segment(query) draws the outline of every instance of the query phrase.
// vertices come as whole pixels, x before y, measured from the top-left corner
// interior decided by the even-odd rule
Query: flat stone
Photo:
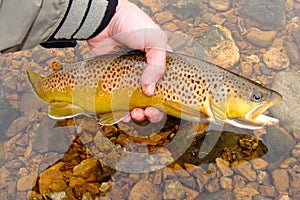
[[[241,188],[245,186],[245,180],[246,182],[245,178],[239,175],[235,175],[233,178],[233,188]]]
[[[290,180],[290,186],[294,188],[296,188],[300,190],[300,173],[298,173],[294,170],[293,169],[289,169],[288,172]]]
[[[300,48],[300,27],[296,28],[295,27],[292,31],[293,38],[294,38],[298,47],[299,50]]]
[[[159,24],[161,25],[172,20],[173,18],[174,20],[174,17],[171,11],[170,10],[166,10],[166,11],[161,12],[155,15],[154,18],[158,23]]]
[[[235,42],[232,37],[230,30],[220,25],[215,25],[211,27],[211,28],[199,41],[199,43],[203,45],[205,48],[206,53],[211,56],[214,62],[215,63],[225,68],[228,68],[238,63],[240,57],[239,50],[235,43]]]
[[[283,95],[283,102],[271,108],[270,110],[274,116],[280,120],[280,124],[285,128],[289,130],[300,130],[300,124],[299,126],[300,117],[299,112],[300,114],[300,101],[299,103],[300,95],[300,72],[290,71],[283,71],[276,74],[274,81],[271,88],[277,91]]]
[[[37,176],[36,174],[31,174],[24,176],[19,179],[17,183],[17,190],[20,191],[25,191],[30,190],[34,187],[35,183],[35,178],[36,180]]]
[[[264,160],[260,158],[257,158],[250,161],[251,162],[254,169],[257,170],[265,169],[268,165],[268,164],[269,163]]]
[[[273,181],[274,181],[275,188],[279,191],[277,192],[287,192],[289,187],[289,177],[287,171],[288,170],[282,169],[279,169],[275,170],[271,172]]]
[[[246,36],[249,41],[256,46],[264,48],[267,47],[271,46],[276,36],[276,32],[274,31],[263,31],[255,28],[251,28],[247,34]]]
[[[252,200],[253,196],[257,195],[258,194],[260,193],[255,189],[251,187],[246,186],[248,187],[239,188],[235,188],[234,190],[234,194],[236,198],[236,199],[251,200]]]
[[[263,196],[271,197],[275,197],[276,192],[274,186],[270,185],[261,185],[259,188],[259,190]]]
[[[185,199],[186,195],[184,188],[184,186],[177,180],[166,180],[165,182],[165,186],[163,194],[163,199],[176,199],[181,200]]]
[[[233,168],[234,171],[239,174],[246,178],[247,180],[251,181],[255,181],[256,179],[256,174],[254,170],[253,170],[251,165],[250,162],[246,162],[242,163],[234,167]]]
[[[92,182],[96,181],[98,176],[101,171],[101,168],[98,160],[94,158],[90,158],[90,159],[83,160],[80,164],[75,166],[73,169],[73,175],[77,177],[82,177],[80,178],[86,179],[86,181]]]
[[[20,117],[13,121],[9,128],[7,130],[5,134],[7,138],[8,137],[9,138],[14,136],[17,135],[17,134],[28,126],[30,122],[27,117]]]
[[[220,182],[221,188],[228,190],[232,190],[233,186],[232,179],[225,176],[223,176],[220,178]]]
[[[263,30],[276,30],[284,27],[286,23],[285,10],[285,1],[283,0],[251,0],[246,3],[239,11],[240,15],[244,17],[247,23],[253,26],[255,26]]]
[[[225,11],[229,9],[230,9],[231,5],[231,0],[209,0],[209,6],[219,11]]]
[[[267,52],[263,54],[263,60],[266,65],[268,68],[280,70],[288,68],[290,64],[290,61],[286,51],[285,47],[281,46],[283,47],[271,47]]]
[[[234,172],[230,169],[229,164],[230,163],[226,161],[221,158],[216,158],[216,160],[215,160],[218,167],[221,171],[224,176],[231,176],[233,173]]]
[[[145,179],[142,179],[136,183],[132,189],[129,195],[128,199],[131,200],[150,199],[161,199],[162,197],[162,193],[160,189],[155,185],[149,181]]]
[[[296,63],[300,62],[300,56],[299,49],[296,44],[295,42],[289,42],[287,41],[283,44],[285,44],[285,48],[290,59],[292,63]]]
[[[207,191],[211,193],[213,193],[219,190],[220,189],[219,180],[218,178],[215,178],[213,179],[205,186]]]

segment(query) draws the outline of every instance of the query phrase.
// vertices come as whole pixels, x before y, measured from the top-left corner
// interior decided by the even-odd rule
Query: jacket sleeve
[[[16,0],[0,0],[0,52],[8,52],[21,50],[31,48],[41,43],[46,47],[65,47],[70,46],[70,41],[73,45],[75,40],[80,40],[92,38],[102,31],[107,26],[115,11],[117,4],[117,0],[28,0],[24,1]]]

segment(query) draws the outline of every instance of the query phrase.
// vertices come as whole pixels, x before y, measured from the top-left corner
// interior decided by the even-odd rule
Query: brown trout
[[[59,65],[59,69],[46,77],[27,70],[28,78],[35,92],[40,98],[49,103],[49,116],[55,119],[67,118],[85,113],[93,113],[100,114],[100,124],[109,125],[116,123],[128,116],[129,112],[134,108],[138,107],[142,108],[154,106],[170,115],[187,120],[199,122],[212,122],[220,124],[229,124],[240,128],[255,129],[268,125],[278,124],[278,120],[262,114],[271,106],[282,101],[282,95],[255,82],[206,61],[172,53],[167,54],[165,74],[157,84],[154,95],[150,97],[143,94],[140,83],[140,78],[143,70],[147,64],[145,54],[141,52],[132,52],[124,55],[115,54],[100,56],[91,59],[73,63]]]

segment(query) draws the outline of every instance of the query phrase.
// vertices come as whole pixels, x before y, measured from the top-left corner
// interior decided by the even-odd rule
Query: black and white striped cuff
[[[89,39],[95,36],[101,32],[108,24],[115,13],[118,2],[118,0],[70,0],[69,5],[65,14],[62,20],[56,30],[53,34],[42,46],[49,47],[54,44],[54,47],[60,47],[69,46],[68,44],[64,45],[63,43],[67,43],[71,40],[82,40]]]

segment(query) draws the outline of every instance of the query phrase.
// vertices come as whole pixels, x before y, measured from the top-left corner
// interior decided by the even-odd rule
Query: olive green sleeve
[[[102,31],[107,25],[115,12],[117,4],[117,0],[20,0],[0,0],[0,52],[11,52],[31,48],[41,43],[45,44],[44,47],[64,47],[68,46],[68,41],[83,40],[93,37]],[[56,43],[62,44],[64,45],[55,45]]]

